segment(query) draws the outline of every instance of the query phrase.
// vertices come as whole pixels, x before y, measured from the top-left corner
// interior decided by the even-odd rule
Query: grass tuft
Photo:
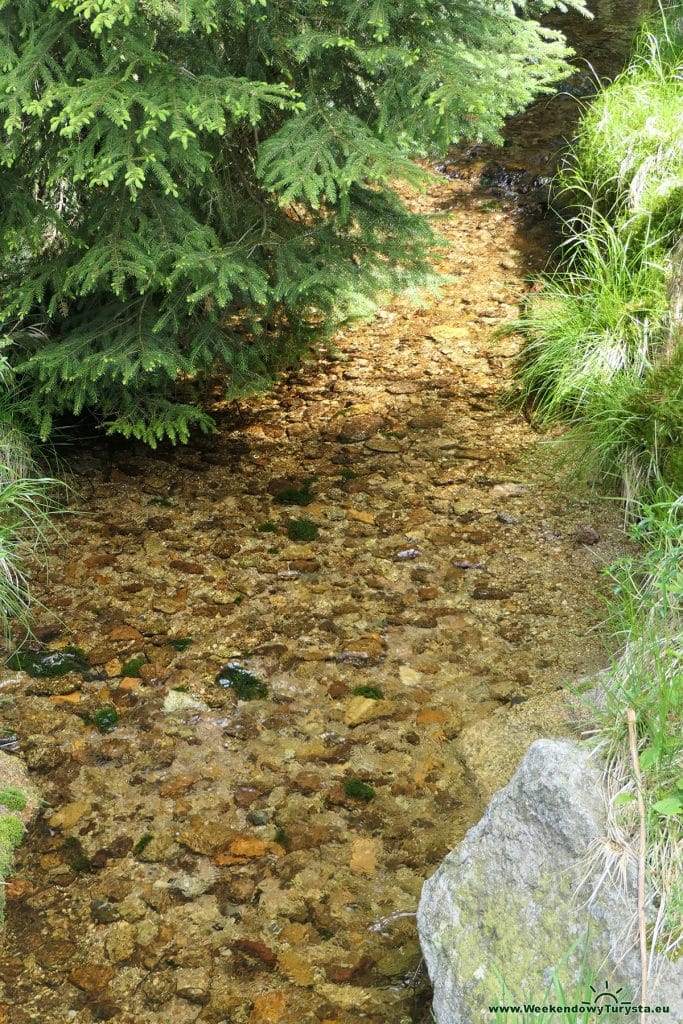
[[[631,763],[626,712],[635,711],[640,774],[646,813],[648,887],[653,911],[649,931],[650,948],[673,955],[683,953],[683,241],[683,4],[672,4],[648,23],[629,68],[601,91],[586,112],[573,151],[559,180],[567,238],[559,254],[559,267],[545,277],[531,295],[520,323],[528,342],[517,366],[517,396],[541,424],[568,424],[567,441],[583,471],[609,493],[621,491],[638,551],[611,568],[614,592],[611,627],[615,643],[614,664],[601,681],[599,703],[593,710],[597,741],[602,745],[611,799],[609,825],[615,867],[633,857],[638,844],[637,780]]]
[[[658,951],[677,955],[683,952],[683,716],[683,498],[663,490],[655,501],[643,505],[631,532],[642,548],[637,554],[621,560],[610,570],[614,584],[612,628],[621,645],[621,656],[614,661],[603,682],[601,702],[595,713],[605,754],[610,791],[610,827],[614,849],[633,847],[638,828],[636,785],[631,766],[626,723],[626,709],[635,710],[642,790],[647,816],[647,861],[650,898],[656,910],[649,938]]]
[[[571,427],[568,439],[577,450],[577,460],[594,481],[612,492],[619,486],[630,505],[651,494],[661,483],[683,491],[683,246],[678,243],[683,225],[683,4],[676,3],[647,25],[632,63],[621,76],[600,91],[584,115],[577,140],[558,181],[566,239],[558,254],[560,266],[542,279],[530,297],[520,323],[528,343],[517,364],[517,396],[541,424],[564,423]]]
[[[45,476],[38,467],[30,437],[21,428],[21,402],[12,387],[11,371],[5,358],[0,355],[0,630],[6,642],[10,642],[13,621],[30,633],[30,593],[27,565],[35,558],[42,562],[46,560],[47,546],[55,515],[61,508],[57,497],[59,482]]]

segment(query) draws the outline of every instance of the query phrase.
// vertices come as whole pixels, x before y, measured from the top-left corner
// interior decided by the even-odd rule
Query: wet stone
[[[443,426],[446,418],[445,413],[439,409],[430,409],[423,412],[408,421],[408,426],[415,430],[424,430],[437,429]]]
[[[337,440],[345,444],[351,444],[366,441],[380,430],[382,426],[382,418],[378,416],[368,415],[348,417],[346,417],[337,434]]]
[[[344,720],[347,725],[354,727],[373,720],[389,717],[395,712],[395,705],[387,700],[378,700],[362,696],[357,696],[350,701],[346,709]]]
[[[49,820],[52,827],[67,830],[72,829],[79,821],[90,813],[92,806],[89,802],[77,801],[62,806],[58,811],[51,816]]]
[[[216,678],[216,683],[223,688],[233,691],[239,701],[248,701],[267,698],[268,693],[268,685],[235,661],[231,662],[221,668]]]
[[[232,944],[232,949],[247,959],[247,961],[258,962],[271,969],[277,961],[277,957],[273,950],[262,942],[248,939],[239,939]]]
[[[226,822],[212,818],[203,819],[198,816],[193,816],[188,826],[179,833],[178,841],[189,849],[196,853],[210,855],[233,840],[237,831]]]
[[[301,792],[308,795],[318,792],[322,787],[322,781],[320,775],[314,772],[302,771],[295,776],[293,781],[296,788]]]
[[[513,592],[490,586],[481,586],[475,588],[472,593],[472,599],[480,601],[497,601],[504,600],[510,597]]]
[[[72,694],[81,689],[81,680],[73,676],[67,676],[61,677],[60,676],[53,678],[42,678],[27,685],[25,692],[27,696],[64,696]]]
[[[117,1004],[111,1001],[105,1000],[99,1000],[88,1003],[88,1008],[94,1021],[107,1021],[116,1019],[120,1015],[121,1007]]]
[[[370,664],[370,655],[367,651],[346,650],[339,652],[338,659],[341,663],[358,667],[363,667]]]
[[[107,987],[115,975],[115,971],[112,967],[102,964],[92,964],[73,970],[68,979],[75,986],[90,995],[103,992]]]
[[[131,924],[123,921],[112,924],[105,939],[105,948],[110,961],[117,964],[129,959],[135,951],[135,930]]]
[[[89,667],[87,655],[80,648],[68,647],[55,651],[37,652],[27,651],[18,651],[11,655],[7,663],[8,667],[14,670],[24,671],[34,679],[45,679],[63,676],[72,673],[85,673]]]
[[[158,1006],[164,1004],[175,995],[176,987],[176,976],[174,971],[170,970],[163,970],[149,974],[142,983],[141,990],[147,1004],[153,1006]]]
[[[105,900],[93,900],[91,903],[91,912],[92,920],[98,924],[109,924],[115,922],[119,917],[119,912],[117,906]]]
[[[215,876],[207,875],[201,876],[197,874],[182,873],[168,879],[167,883],[168,889],[179,893],[187,899],[192,900],[196,899],[211,889],[215,882]]]
[[[233,794],[233,799],[237,807],[248,807],[257,800],[261,799],[263,795],[262,787],[249,785],[244,785],[237,787]]]
[[[405,446],[398,441],[391,438],[377,437],[369,439],[365,443],[365,447],[371,451],[383,454],[396,454],[402,452]]]
[[[576,532],[574,536],[577,543],[591,546],[597,544],[600,540],[600,533],[592,526],[588,524],[582,524]]]
[[[176,972],[176,992],[178,996],[194,1003],[202,1003],[207,1000],[210,986],[210,975],[207,970],[200,968],[182,969]]]
[[[177,846],[172,835],[166,831],[158,834],[152,834],[148,842],[138,844],[134,852],[139,860],[148,863],[161,863],[171,858],[177,850]]]

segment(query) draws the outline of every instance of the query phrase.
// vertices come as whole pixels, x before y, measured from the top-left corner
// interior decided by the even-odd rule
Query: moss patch
[[[359,685],[353,689],[353,695],[360,696],[375,700],[382,700],[384,696],[382,690],[378,687],[367,685]]]
[[[319,529],[317,525],[313,521],[305,519],[291,520],[288,521],[286,527],[288,538],[294,541],[313,541],[318,537]]]
[[[111,732],[116,726],[120,720],[120,716],[117,710],[112,706],[106,706],[99,709],[92,715],[88,712],[82,712],[78,714],[86,724],[95,726],[100,732],[105,733]]]
[[[374,788],[370,785],[357,778],[349,778],[344,781],[344,791],[346,796],[351,799],[361,801],[366,803],[373,799],[376,794]]]
[[[177,651],[181,652],[186,650],[194,643],[191,637],[178,637],[170,640],[170,645]]]
[[[232,690],[239,700],[246,701],[265,698],[268,693],[267,684],[237,663],[231,662],[221,668],[216,678],[216,683],[223,688]]]
[[[135,856],[139,856],[145,849],[153,839],[153,834],[149,833],[146,833],[137,841],[133,848],[133,852]]]
[[[56,651],[37,652],[27,651],[17,651],[12,654],[7,662],[8,667],[15,671],[23,671],[35,678],[46,678],[62,676],[72,672],[82,673],[88,670],[89,664],[87,656],[82,649],[75,647],[67,647]]]
[[[2,882],[12,871],[14,859],[14,851],[22,842],[25,832],[24,826],[20,819],[11,814],[0,814],[0,927],[4,920],[4,898],[2,892],[3,887]]]
[[[26,808],[27,802],[26,794],[21,790],[15,787],[8,787],[0,791],[0,804],[12,811],[22,811]]]
[[[69,865],[71,870],[76,873],[87,873],[91,870],[92,866],[91,860],[86,855],[79,855]]]
[[[313,502],[316,497],[311,488],[314,478],[307,478],[299,488],[293,487],[285,487],[279,491],[275,496],[275,500],[278,504],[285,505],[307,506]]]
[[[260,523],[257,527],[257,532],[264,533],[272,533],[276,532],[277,528],[276,524],[269,521]]]
[[[147,658],[143,655],[127,660],[122,666],[120,674],[122,677],[135,678],[139,678],[142,666],[147,663]]]

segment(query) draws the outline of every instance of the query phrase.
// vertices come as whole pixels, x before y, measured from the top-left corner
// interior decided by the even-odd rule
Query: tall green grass
[[[629,66],[610,87],[602,89],[586,110],[572,154],[560,178],[563,188],[571,190],[589,185],[591,198],[612,221],[634,233],[655,227],[660,238],[676,240],[683,226],[683,90],[680,85],[683,72],[683,4],[674,3],[662,8],[646,23]]]
[[[611,627],[616,643],[614,664],[603,680],[602,699],[593,711],[608,770],[612,796],[610,818],[615,854],[629,857],[638,836],[637,783],[631,761],[625,712],[635,710],[641,782],[647,817],[647,869],[651,899],[649,934],[651,950],[683,953],[683,241],[683,4],[672,4],[647,24],[631,65],[613,83],[602,89],[583,117],[578,138],[556,185],[566,234],[556,269],[545,275],[530,297],[519,324],[528,341],[517,367],[517,396],[541,424],[567,423],[566,439],[577,463],[604,492],[622,494],[639,551],[611,568],[614,590]]]
[[[532,404],[535,416],[543,422],[581,417],[621,375],[641,374],[648,364],[653,332],[658,330],[667,309],[665,255],[656,244],[641,245],[620,234],[603,215],[594,209],[587,225],[577,234],[571,235],[563,247],[561,269],[541,280],[539,291],[532,295],[521,324],[528,338],[518,377],[523,398]]]
[[[647,859],[654,918],[651,927],[651,941],[661,951],[683,953],[683,495],[662,488],[649,503],[642,503],[630,533],[641,545],[639,553],[626,557],[610,569],[616,599],[612,605],[612,629],[621,644],[621,656],[608,672],[604,688],[604,703],[597,712],[612,788],[612,823],[618,829],[633,834],[637,828],[636,783],[631,770],[625,712],[629,707],[635,711],[642,788],[647,815]]]
[[[581,462],[611,491],[620,483],[629,502],[645,496],[662,483],[683,491],[683,324],[672,325],[669,314],[674,284],[683,290],[683,252],[677,244],[683,232],[683,5],[676,4],[647,26],[630,67],[610,85],[602,89],[584,115],[576,142],[557,181],[558,198],[564,212],[566,239],[558,254],[560,267],[543,278],[527,304],[520,326],[529,341],[517,367],[518,395],[540,423],[566,422],[574,429],[569,438],[578,446]]]
[[[572,429],[566,440],[573,442],[585,471],[610,492],[621,487],[630,502],[662,482],[683,490],[683,345],[677,339],[671,354],[665,354],[669,342],[668,325],[670,258],[656,239],[638,239],[615,228],[596,210],[566,248],[568,258],[561,268],[544,279],[531,297],[520,324],[528,339],[517,369],[517,395],[539,423],[566,422]]]
[[[29,563],[44,563],[48,541],[52,533],[54,514],[60,510],[59,489],[63,486],[40,470],[30,439],[21,427],[20,402],[13,391],[6,364],[0,363],[0,638],[9,641],[13,621],[29,628],[31,616],[31,589],[29,583]]]

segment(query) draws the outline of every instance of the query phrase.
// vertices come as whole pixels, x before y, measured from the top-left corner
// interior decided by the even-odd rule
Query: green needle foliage
[[[197,379],[219,366],[227,372],[229,395],[261,389],[350,307],[377,292],[427,280],[433,234],[424,220],[410,213],[391,185],[399,180],[418,185],[425,176],[409,158],[442,150],[458,137],[499,139],[503,116],[522,107],[566,73],[568,50],[560,33],[541,26],[537,17],[558,6],[584,10],[583,0],[370,0],[0,0],[0,189],[4,198],[0,224],[0,323],[11,342],[11,361],[42,436],[49,434],[54,417],[92,408],[108,430],[155,444],[164,437],[184,441],[192,424],[210,430],[212,420],[195,405]]]

